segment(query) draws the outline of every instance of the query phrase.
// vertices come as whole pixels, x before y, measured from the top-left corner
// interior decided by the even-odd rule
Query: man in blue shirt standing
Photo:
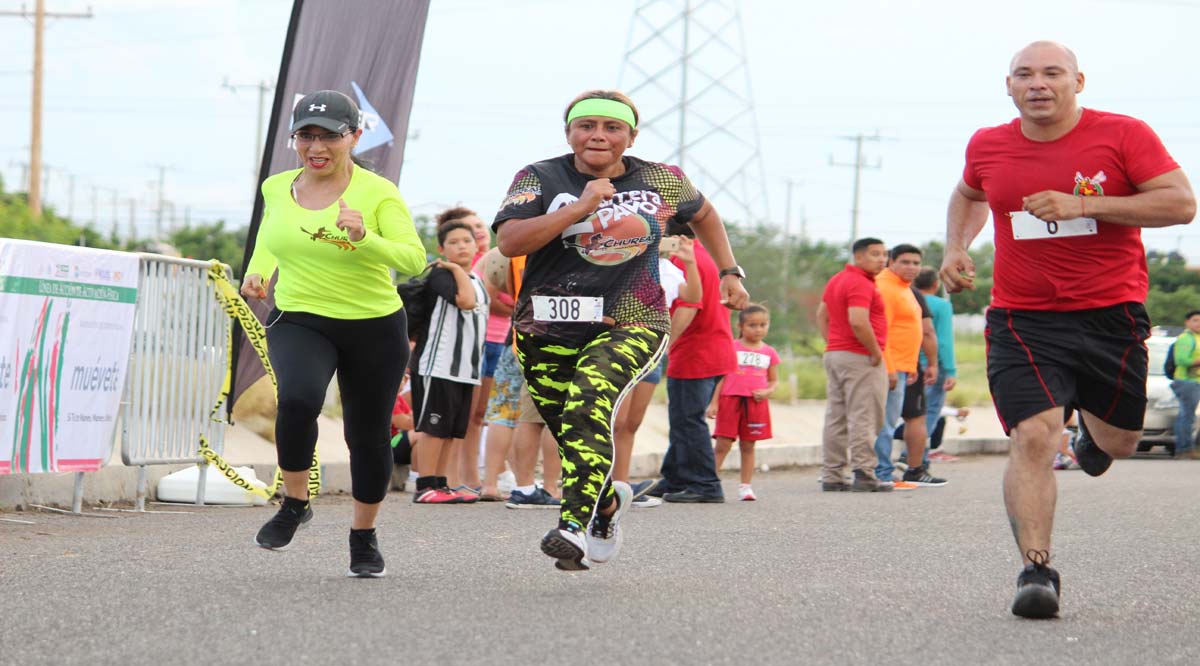
[[[1200,401],[1200,330],[1200,310],[1193,310],[1186,314],[1186,330],[1178,336],[1173,346],[1175,369],[1170,388],[1176,395],[1179,407],[1174,429],[1175,435],[1175,448],[1174,455],[1176,459],[1200,459],[1193,434],[1196,408]]]
[[[934,384],[925,386],[927,432],[934,432],[946,399],[946,393],[956,386],[956,375],[953,327],[953,311],[951,303],[947,299],[937,295],[940,288],[937,269],[930,267],[923,267],[914,281],[914,285],[925,297],[928,307],[931,312],[937,339],[938,376]],[[931,454],[927,444],[923,463],[927,468],[931,460],[952,460],[953,458],[941,452]],[[927,363],[923,351],[920,363]]]

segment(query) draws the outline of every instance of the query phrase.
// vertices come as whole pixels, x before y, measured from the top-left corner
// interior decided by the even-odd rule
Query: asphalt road
[[[0,523],[0,664],[480,664],[735,664],[1193,664],[1200,663],[1198,562],[1200,463],[1159,460],[1121,461],[1101,480],[1062,471],[1054,558],[1065,585],[1061,620],[1018,620],[1007,612],[1019,564],[1001,504],[1002,458],[988,457],[939,466],[951,485],[900,494],[820,493],[813,470],[766,473],[755,482],[760,502],[638,509],[628,516],[625,547],[618,560],[586,573],[559,573],[537,547],[539,536],[555,522],[551,512],[506,510],[501,505],[413,506],[408,495],[393,494],[384,510],[379,533],[390,576],[379,580],[346,579],[349,499],[319,498],[314,520],[287,552],[260,551],[250,540],[274,509],[208,508],[189,514],[129,515],[111,521],[28,512],[0,514],[38,524]]]

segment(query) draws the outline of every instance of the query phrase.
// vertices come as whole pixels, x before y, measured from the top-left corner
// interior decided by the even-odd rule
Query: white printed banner
[[[139,260],[135,254],[0,238],[0,474],[89,471],[98,470],[109,458],[127,370],[139,275]]]

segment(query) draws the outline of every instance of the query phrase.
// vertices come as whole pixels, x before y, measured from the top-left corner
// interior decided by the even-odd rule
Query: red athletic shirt
[[[711,256],[700,242],[695,241],[694,251],[702,288],[701,304],[676,303],[676,307],[684,305],[698,308],[695,318],[680,336],[669,352],[667,374],[669,378],[694,379],[723,376],[736,370],[737,360],[733,350],[730,317],[730,310],[720,303],[721,296],[719,270]],[[672,259],[673,263],[682,270],[684,266],[680,260]]]
[[[849,323],[848,307],[868,308],[870,323],[881,350],[886,346],[887,324],[884,302],[875,282],[875,278],[860,268],[848,263],[844,270],[834,275],[826,285],[822,298],[829,315],[829,338],[825,351],[846,351],[869,356],[867,348],[858,341]]]
[[[1022,197],[1048,189],[1082,196],[1127,196],[1137,193],[1136,185],[1179,168],[1155,133],[1144,122],[1128,116],[1084,109],[1078,125],[1056,141],[1036,142],[1023,136],[1018,118],[1005,125],[978,130],[968,144],[963,179],[968,186],[986,193],[995,228],[995,256],[992,306],[1011,309],[1069,311],[1105,307],[1125,302],[1144,302],[1148,288],[1148,276],[1140,229],[1097,221],[1095,235],[1015,240],[1009,213],[1022,210]]]

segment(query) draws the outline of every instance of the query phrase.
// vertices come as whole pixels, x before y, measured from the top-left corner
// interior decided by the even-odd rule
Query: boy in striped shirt
[[[471,228],[463,222],[453,221],[438,228],[438,251],[445,259],[436,260],[428,279],[426,290],[433,303],[428,332],[418,342],[412,358],[416,359],[412,394],[417,433],[421,433],[415,447],[419,475],[413,502],[435,504],[476,502],[479,496],[459,494],[448,489],[447,470],[450,459],[449,451],[453,440],[466,436],[473,391],[480,383],[482,352],[487,326],[489,298],[483,283],[470,269],[476,251],[476,242]]]

